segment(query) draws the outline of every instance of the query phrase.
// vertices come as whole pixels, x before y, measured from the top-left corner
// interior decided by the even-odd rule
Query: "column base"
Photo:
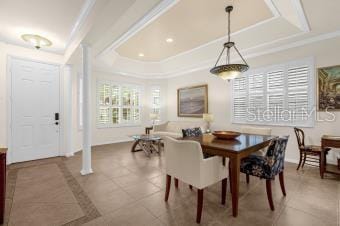
[[[83,169],[80,171],[81,175],[85,176],[84,175],[92,174],[93,172],[93,170],[91,169],[85,170]]]

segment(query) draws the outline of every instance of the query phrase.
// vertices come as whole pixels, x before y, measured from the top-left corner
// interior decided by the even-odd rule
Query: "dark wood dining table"
[[[239,188],[240,174],[240,167],[241,159],[269,145],[270,141],[274,138],[274,136],[270,136],[247,134],[242,134],[235,139],[231,140],[226,140],[218,139],[214,136],[210,134],[204,134],[203,136],[197,137],[186,137],[180,139],[187,140],[191,140],[199,142],[201,145],[203,152],[210,154],[219,156],[229,158],[230,170],[231,191],[232,195],[232,212],[234,217],[237,217],[238,213]]]

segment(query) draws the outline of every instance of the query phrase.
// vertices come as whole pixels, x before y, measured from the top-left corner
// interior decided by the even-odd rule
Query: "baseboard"
[[[124,138],[126,139],[122,139],[113,141],[106,142],[93,144],[91,147],[93,147],[91,148],[98,146],[106,145],[118,143],[130,142],[134,140],[131,138]],[[74,156],[74,154],[76,154],[78,152],[82,151],[82,149],[78,149],[80,150],[75,150],[72,154],[70,153],[66,153],[65,156],[68,157]]]
[[[298,164],[299,161],[296,159],[285,158],[285,161],[288,162]]]
[[[92,147],[104,145],[119,143],[130,142],[134,140],[133,138],[122,138],[124,139],[114,140],[116,141],[111,141],[100,143],[93,144]]]

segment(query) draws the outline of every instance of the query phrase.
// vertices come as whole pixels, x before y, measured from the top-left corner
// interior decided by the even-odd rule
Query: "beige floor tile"
[[[142,226],[147,226],[160,225],[160,221],[147,210],[147,209],[140,205],[131,205],[120,209],[110,214],[105,216],[105,219],[107,223],[111,226],[116,226],[114,225],[120,226],[124,225],[125,226],[133,226],[137,225]]]
[[[14,203],[12,207],[10,218],[9,225],[21,225],[25,226],[30,225],[61,225],[83,216],[84,215],[81,209],[78,204],[56,204],[52,203],[48,204],[44,203],[31,203],[33,204]]]
[[[7,194],[7,205],[13,204],[13,209],[8,209],[10,225],[61,225],[72,221],[77,222],[88,222],[84,225],[181,225],[195,225],[197,198],[197,189],[190,190],[187,184],[179,181],[179,189],[175,189],[173,179],[168,202],[164,202],[165,174],[165,162],[164,155],[153,154],[149,159],[143,152],[130,153],[132,142],[118,144],[106,145],[94,147],[92,152],[94,173],[86,176],[80,176],[81,162],[81,152],[70,158],[55,158],[11,165],[10,169],[17,169],[17,177],[14,195]],[[246,184],[245,175],[241,175],[240,184],[239,217],[232,217],[231,202],[231,195],[228,188],[226,206],[221,206],[221,182],[204,189],[202,225],[216,226],[243,225],[267,225],[290,226],[317,225],[334,226],[338,224],[340,213],[340,187],[339,178],[328,176],[322,181],[319,176],[318,169],[309,167],[296,171],[296,164],[286,163],[285,168],[285,181],[287,196],[283,197],[278,178],[272,182],[273,196],[276,211],[270,211],[266,193],[265,181],[254,177],[250,177],[250,184]],[[64,173],[59,168],[62,161],[80,186],[67,183]],[[84,208],[84,200],[90,200],[94,204]],[[100,213],[96,215],[94,209]],[[84,212],[88,215],[86,219]]]
[[[88,195],[100,213],[103,215],[107,214],[125,206],[134,202],[135,200],[129,195],[124,191],[121,189],[116,189],[112,191],[105,193],[93,193]]]
[[[307,213],[303,211],[293,208],[288,207],[283,210],[275,225],[276,226],[336,226],[338,222],[334,221],[330,221],[329,219],[325,218],[318,217]]]
[[[135,199],[138,200],[145,197],[155,193],[161,190],[160,188],[156,186],[149,182],[144,182],[137,184],[128,186],[123,188],[127,193]]]

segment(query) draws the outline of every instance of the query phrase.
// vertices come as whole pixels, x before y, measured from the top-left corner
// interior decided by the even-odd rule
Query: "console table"
[[[326,147],[335,148],[340,148],[340,136],[336,136],[324,135],[321,139],[321,176],[322,180],[324,177],[324,173],[330,173],[340,175],[340,169],[336,168],[338,167],[334,165],[327,164],[326,159],[325,149]]]

